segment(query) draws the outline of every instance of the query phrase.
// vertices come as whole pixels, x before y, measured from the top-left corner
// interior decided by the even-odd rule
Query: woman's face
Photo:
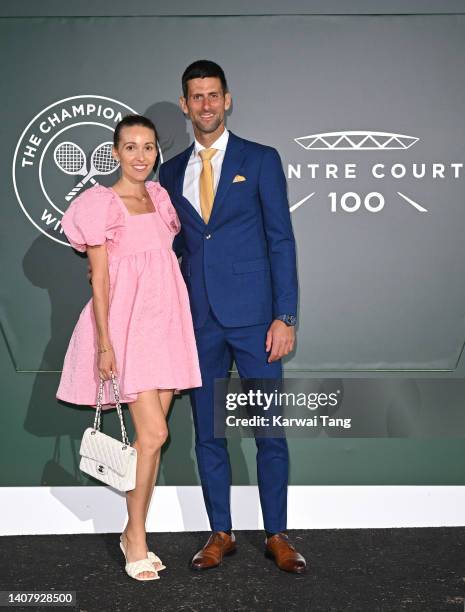
[[[149,128],[139,125],[134,126],[126,126],[121,129],[119,142],[117,148],[113,147],[113,155],[120,163],[122,174],[124,177],[132,181],[145,181],[147,177],[152,171],[158,154],[154,131]]]

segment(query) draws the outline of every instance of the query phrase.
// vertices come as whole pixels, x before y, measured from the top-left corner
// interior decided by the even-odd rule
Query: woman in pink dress
[[[157,572],[164,567],[159,559],[147,549],[145,523],[159,464],[161,448],[169,433],[166,420],[174,391],[202,385],[187,291],[172,245],[174,237],[180,230],[179,220],[167,193],[158,183],[146,180],[153,170],[158,153],[155,127],[149,119],[138,115],[128,115],[115,127],[113,155],[120,163],[121,176],[111,188],[96,184],[76,198],[63,216],[62,227],[70,243],[76,250],[87,253],[90,263],[93,297],[85,306],[73,332],[65,358],[57,398],[76,404],[95,406],[100,378],[106,380],[102,407],[110,408],[113,401],[109,381],[112,372],[117,377],[121,401],[128,403],[136,434],[134,445],[137,450],[136,488],[127,494],[128,523],[121,537],[121,547],[125,556],[127,573],[137,580],[152,580],[158,578]]]

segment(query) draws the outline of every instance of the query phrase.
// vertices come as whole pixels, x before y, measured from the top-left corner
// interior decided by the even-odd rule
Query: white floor
[[[290,486],[288,500],[288,529],[296,529],[464,526],[465,522],[465,486]],[[0,505],[2,512],[0,535],[94,533],[107,533],[120,532],[125,524],[126,513],[124,496],[105,486],[82,487],[0,487]],[[155,491],[148,519],[147,530],[152,532],[209,530],[200,486],[180,487],[160,486]],[[234,486],[232,490],[232,506],[233,526],[236,530],[263,528],[257,486]]]

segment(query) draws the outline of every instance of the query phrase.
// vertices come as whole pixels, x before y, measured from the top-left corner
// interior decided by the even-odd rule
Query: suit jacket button
[[[205,239],[209,240],[211,238],[211,234],[206,234],[205,237]]]

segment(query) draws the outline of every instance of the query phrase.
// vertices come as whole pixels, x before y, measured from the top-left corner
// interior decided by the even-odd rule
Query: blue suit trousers
[[[280,361],[268,363],[265,348],[266,334],[270,323],[241,327],[222,327],[210,309],[205,323],[195,330],[203,387],[190,391],[195,431],[195,449],[205,503],[211,527],[215,531],[226,531],[232,528],[230,502],[231,470],[226,439],[214,437],[214,381],[218,378],[227,378],[233,358],[241,378],[282,379],[282,365]],[[257,478],[265,530],[274,533],[286,529],[287,514],[288,450],[286,438],[257,438]]]

